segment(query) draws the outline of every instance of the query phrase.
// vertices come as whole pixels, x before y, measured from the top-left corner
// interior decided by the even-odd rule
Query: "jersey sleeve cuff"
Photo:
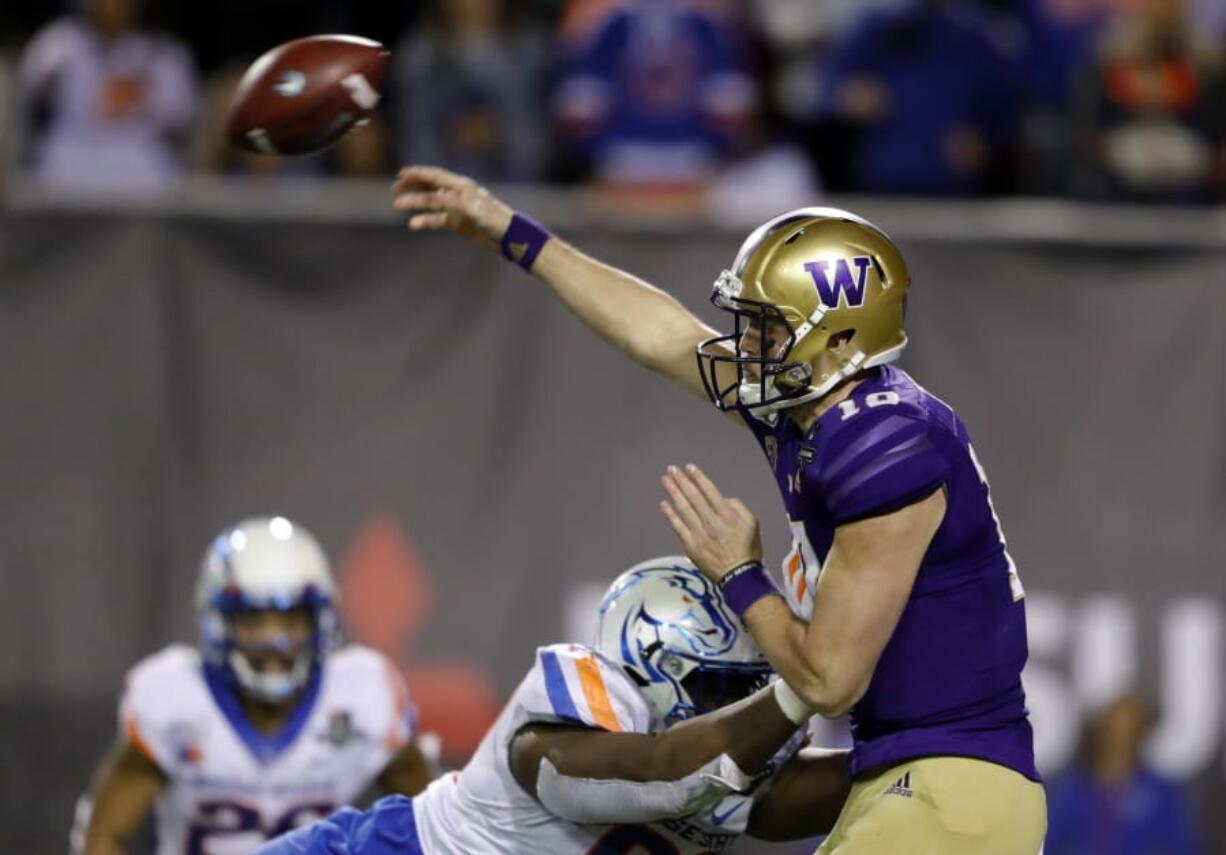
[[[834,524],[839,526],[871,518],[884,516],[924,500],[945,486],[946,480],[944,474],[933,478],[912,490],[883,502],[860,508],[853,505],[841,508],[832,517]]]

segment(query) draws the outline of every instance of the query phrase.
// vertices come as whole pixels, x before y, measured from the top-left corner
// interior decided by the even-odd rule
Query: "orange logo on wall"
[[[401,670],[420,715],[419,730],[440,735],[444,760],[449,763],[465,763],[499,712],[491,680],[481,667],[467,660],[438,659],[418,660],[412,646],[433,615],[435,600],[433,578],[420,561],[405,530],[390,516],[380,515],[366,521],[340,566],[341,614],[350,637],[387,655]]]

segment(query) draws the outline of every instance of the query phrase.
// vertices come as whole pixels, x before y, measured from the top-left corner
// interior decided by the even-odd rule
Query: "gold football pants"
[[[1044,787],[1005,766],[969,758],[943,756],[918,759],[896,765],[873,777],[854,782],[846,802],[830,834],[815,855],[1038,855],[1045,837],[1047,820]]]

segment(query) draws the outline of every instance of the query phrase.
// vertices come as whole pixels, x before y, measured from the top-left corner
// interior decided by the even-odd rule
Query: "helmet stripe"
[[[866,465],[863,469],[853,471],[834,483],[827,485],[827,503],[833,508],[853,492],[884,472],[904,462],[932,452],[934,448],[926,433],[922,433],[903,442]]]
[[[832,462],[823,470],[822,477],[827,480],[837,478],[847,466],[868,449],[892,439],[904,430],[911,428],[916,432],[924,431],[923,425],[914,419],[901,415],[892,415],[887,417],[853,442]]]

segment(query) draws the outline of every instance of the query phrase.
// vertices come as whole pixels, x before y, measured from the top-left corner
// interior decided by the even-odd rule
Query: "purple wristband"
[[[772,578],[761,563],[757,561],[744,564],[730,572],[720,583],[721,591],[726,602],[741,620],[750,606],[765,596],[779,593]]]
[[[501,240],[501,251],[504,257],[518,265],[526,271],[530,271],[532,266],[540,252],[552,236],[550,232],[530,217],[516,212]]]

